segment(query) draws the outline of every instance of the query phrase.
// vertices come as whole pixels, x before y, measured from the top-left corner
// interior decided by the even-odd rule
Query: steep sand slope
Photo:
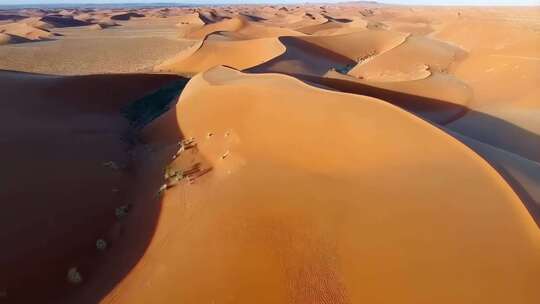
[[[282,54],[257,66],[255,66],[248,70],[249,72],[260,73],[280,73],[298,75],[303,75],[320,76],[337,67],[350,66],[354,65],[354,60],[331,50],[309,42],[299,37],[280,37],[279,40],[285,47],[286,51]]]
[[[203,159],[213,170],[192,183],[184,182],[167,191],[154,237],[141,261],[103,303],[168,303],[171,298],[181,302],[272,303],[376,303],[537,303],[540,299],[535,287],[540,275],[540,239],[537,226],[512,190],[487,163],[466,147],[441,131],[407,113],[376,99],[316,89],[287,76],[277,75],[248,75],[225,68],[215,68],[192,79],[182,94],[175,112],[170,112],[147,130],[147,140],[178,141],[158,133],[171,128],[171,118],[177,117],[180,130],[186,138],[194,137],[198,147],[185,152],[171,165],[181,170],[183,162]]]
[[[193,13],[189,14],[186,14],[181,16],[179,20],[178,26],[187,25],[194,25],[203,26],[205,23],[201,18],[199,14],[200,13]]]
[[[344,75],[335,71],[330,71],[322,77],[313,77],[300,75],[299,78],[316,83],[344,92],[359,94],[379,98],[409,111],[425,119],[436,123],[445,124],[452,122],[462,117],[467,114],[469,110],[467,105],[473,95],[470,88],[462,82],[451,75],[436,73],[425,79],[408,81],[390,82],[378,82],[362,80],[348,75]]]
[[[320,84],[341,91],[371,96],[383,99],[415,113],[429,120],[440,123],[448,123],[466,114],[468,103],[471,99],[472,93],[469,87],[454,76],[450,74],[433,71],[426,78],[395,81],[365,80],[345,74],[356,64],[355,59],[369,58],[375,54],[375,59],[386,56],[399,48],[407,36],[406,34],[387,31],[366,30],[362,32],[343,35],[310,37],[284,37],[278,38],[287,49],[284,53],[260,65],[247,69],[248,72],[259,73],[275,72],[291,75],[310,82]],[[417,61],[422,61],[435,65],[442,62],[449,64],[453,60],[443,56],[431,55],[432,60],[419,56],[415,57]],[[429,52],[430,48],[424,50],[412,43],[411,50],[415,50],[417,54]],[[406,64],[400,75],[411,76]],[[401,68],[396,65],[400,56],[388,55],[394,58],[394,67]],[[378,63],[373,66],[378,68]]]
[[[0,33],[0,45],[5,45],[10,44],[21,43],[31,41],[31,40],[21,37],[13,35],[2,33]]]
[[[186,33],[184,38],[195,39],[203,39],[210,34],[217,32],[233,32],[238,39],[246,39],[270,37],[298,35],[302,35],[302,33],[283,28],[259,25],[253,22],[248,21],[245,17],[237,17],[225,20],[215,23],[208,24],[199,28],[196,28]]]
[[[436,33],[436,37],[455,43],[470,51],[470,55],[455,68],[455,75],[469,85],[475,94],[470,103],[470,108],[476,111],[447,126],[451,129],[472,138],[500,148],[534,161],[540,161],[540,106],[538,100],[540,77],[540,61],[538,50],[540,43],[540,35],[537,31],[512,23],[500,21],[476,21],[467,20],[450,24]]]
[[[405,41],[407,36],[403,34],[389,31],[384,31],[364,30],[364,31],[347,34],[320,36],[311,37],[313,36],[300,37],[301,39],[308,42],[327,49],[356,61],[363,58],[383,53],[396,47]]]
[[[168,75],[115,75],[72,77],[58,77],[1,71],[0,76],[0,131],[2,158],[0,197],[0,241],[2,248],[0,255],[0,302],[13,303],[58,303],[59,299],[78,291],[76,287],[69,284],[66,279],[69,267],[77,267],[82,272],[84,282],[91,282],[98,265],[109,259],[95,249],[97,238],[105,238],[110,246],[123,237],[123,228],[115,220],[115,208],[128,203],[147,200],[154,194],[153,183],[159,182],[160,175],[139,175],[139,164],[133,163],[128,152],[129,144],[127,140],[128,122],[120,113],[119,109],[179,77]],[[74,301],[78,303],[94,303],[126,273],[144,250],[157,212],[157,208],[144,208],[147,217],[138,220],[138,227],[133,230],[139,237],[130,244],[135,244],[124,258],[111,267],[106,275],[95,278],[102,283],[102,288],[94,291],[89,298]],[[114,161],[115,169],[103,164]]]
[[[351,75],[373,81],[398,81],[422,79],[428,77],[432,71],[443,72],[447,72],[450,66],[458,59],[463,56],[463,51],[451,45],[428,38],[415,36],[411,36],[403,43],[382,55],[370,59],[355,66],[349,73]]]
[[[195,51],[183,54],[178,57],[168,60],[162,64],[156,67],[157,70],[168,71],[185,74],[195,74],[199,72],[205,71],[212,67],[219,65],[226,65],[238,69],[244,69],[256,66],[273,58],[285,52],[285,48],[277,38],[262,38],[258,39],[231,41],[217,41],[205,40],[199,48]]]
[[[448,129],[444,129],[449,133],[471,148],[480,155],[484,157],[491,165],[501,173],[519,196],[539,226],[540,228],[540,163],[524,158],[497,147],[491,146]]]
[[[52,38],[54,34],[46,30],[38,28],[22,23],[9,23],[4,25],[0,25],[0,33],[7,34],[7,35],[16,36],[29,41],[35,41],[44,40]]]
[[[5,245],[0,254],[0,303],[145,303],[540,303],[536,285],[540,278],[540,59],[540,17],[538,8],[402,7],[366,4],[255,6],[247,5],[194,8],[88,9],[26,9],[0,12],[0,68],[55,74],[76,74],[150,71],[197,75],[183,93],[179,105],[142,130],[143,139],[133,135],[149,120],[137,120],[137,113],[158,115],[152,111],[157,94],[170,102],[181,88],[161,85],[183,78],[167,75],[113,75],[65,77],[0,72],[0,143],[4,164],[0,176],[0,242]],[[69,267],[77,267],[84,279],[81,285],[68,284],[66,277]],[[115,218],[115,207],[129,203],[132,208],[124,219]],[[193,137],[196,141],[176,156],[181,141]],[[106,238],[107,250],[96,250],[96,239]],[[131,104],[131,124],[120,113]],[[224,64],[258,75],[249,75],[216,65]],[[157,190],[167,183],[164,196]]]
[[[279,37],[280,40],[287,49],[285,53],[250,70],[253,72],[276,72],[288,74],[302,75],[321,76],[334,69],[351,69],[358,61],[368,57],[386,52],[400,45],[406,38],[406,34],[386,31],[365,30],[361,32],[338,35],[320,36],[284,37]]]
[[[345,34],[346,33],[362,31],[367,28],[367,21],[358,20],[353,22],[338,22],[330,20],[324,23],[312,25],[296,29],[299,31],[306,34],[315,35]]]
[[[538,129],[540,122],[538,118],[540,114],[540,105],[535,108],[527,109],[521,109],[517,106],[513,106],[507,105],[506,109],[500,107],[497,112],[490,108],[482,108],[478,111],[471,112],[459,119],[446,126],[450,129],[480,141],[503,149],[536,162],[540,162],[540,133]],[[510,117],[522,123],[521,125],[514,122],[506,117]],[[527,129],[530,127],[536,127],[534,131]]]

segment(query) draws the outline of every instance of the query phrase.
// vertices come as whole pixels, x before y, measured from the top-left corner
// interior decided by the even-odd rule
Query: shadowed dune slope
[[[449,125],[450,129],[477,140],[521,156],[536,162],[540,162],[540,103],[538,102],[540,77],[540,59],[538,49],[540,38],[538,31],[506,22],[487,21],[483,23],[476,21],[464,21],[450,24],[435,35],[440,39],[445,39],[468,49],[470,53],[465,60],[456,66],[454,74],[468,84],[474,94],[468,106],[476,111]],[[499,118],[491,122],[485,118],[489,116]]]
[[[113,20],[121,20],[126,21],[124,20],[129,20],[132,18],[141,18],[146,16],[144,15],[139,13],[133,12],[126,12],[128,13],[123,13],[112,15],[111,18]]]
[[[494,115],[492,111],[489,110],[484,113],[476,111],[472,112],[446,126],[450,129],[491,145],[498,147],[536,162],[540,162],[540,134],[538,131],[534,132],[527,129],[527,123],[524,127],[514,123],[510,120],[504,120],[505,114]],[[531,109],[529,113],[525,110],[517,115],[522,121],[529,122],[529,126],[538,126],[538,116],[540,112],[536,109]],[[497,120],[490,119],[490,117],[497,117]],[[508,109],[509,112],[514,109]]]
[[[73,18],[73,16],[50,15],[49,15],[40,19],[40,21],[44,22],[56,28],[63,27],[69,27],[86,26],[91,24],[92,23]]]
[[[459,133],[446,129],[445,131],[452,135],[468,146],[484,158],[497,169],[512,187],[519,196],[540,228],[540,163],[522,157],[502,149],[484,143],[465,136]]]
[[[27,42],[31,41],[31,40],[21,37],[13,35],[2,33],[0,33],[0,45],[11,44]]]
[[[471,98],[471,92],[469,88],[458,80],[451,76],[439,74],[434,74],[425,79],[411,81],[391,82],[375,82],[362,80],[332,71],[322,77],[301,75],[294,75],[298,78],[343,92],[351,93],[369,96],[382,99],[387,102],[391,103],[434,123],[445,124],[452,122],[468,113],[469,109],[467,104]]]
[[[311,36],[301,37],[301,39],[318,46],[331,50],[336,53],[340,54],[356,61],[362,58],[366,58],[374,55],[383,53],[396,47],[405,41],[407,35],[389,31],[380,31],[366,30],[359,32],[339,35],[317,36]]]
[[[108,303],[167,303],[170,299],[190,303],[211,302],[215,299],[229,299],[236,303],[310,303],[317,302],[340,303],[419,303],[433,301],[440,303],[535,303],[540,299],[535,287],[540,274],[540,235],[530,215],[509,186],[486,162],[466,147],[437,128],[381,100],[313,88],[285,75],[250,75],[220,66],[194,77],[182,93],[176,108],[158,120],[145,136],[156,137],[175,116],[179,118],[177,125],[186,138],[195,138],[197,149],[186,152],[186,157],[203,157],[213,169],[194,183],[183,183],[166,192],[154,237],[141,261],[103,302]]]
[[[248,70],[249,72],[258,73],[278,73],[302,75],[322,76],[329,71],[337,67],[352,66],[355,61],[334,51],[309,42],[299,37],[280,37],[279,40],[285,47],[285,52],[279,56],[265,62]]]
[[[0,146],[2,153],[2,162],[0,196],[0,241],[3,245],[0,254],[0,285],[9,303],[58,303],[67,297],[76,295],[77,300],[69,303],[96,303],[131,269],[143,252],[152,234],[159,210],[157,203],[149,204],[162,175],[161,167],[154,172],[141,166],[142,162],[131,158],[129,136],[130,125],[120,112],[123,107],[173,81],[178,81],[180,77],[169,75],[105,75],[74,77],[61,77],[0,71],[0,101],[2,108],[0,115]],[[137,219],[137,225],[132,228],[130,237],[115,217],[115,209],[128,203],[139,208],[145,215]],[[77,267],[82,274],[85,288],[91,288],[91,292],[83,295],[80,290],[67,282],[66,278],[69,267]],[[98,238],[105,239],[114,254],[104,255],[95,249]],[[106,166],[109,161],[115,165]]]

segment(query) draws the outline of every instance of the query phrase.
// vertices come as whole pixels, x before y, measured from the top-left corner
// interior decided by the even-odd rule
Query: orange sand
[[[540,303],[540,89],[540,12],[539,8],[407,7],[363,3],[338,5],[244,6],[94,10],[25,10],[0,12],[1,146],[5,163],[1,172],[0,242],[5,245],[0,256],[0,303],[359,303]],[[66,275],[74,266],[83,279],[76,285]],[[129,205],[129,213],[115,218],[116,207]],[[106,240],[107,248],[98,251],[96,240]]]

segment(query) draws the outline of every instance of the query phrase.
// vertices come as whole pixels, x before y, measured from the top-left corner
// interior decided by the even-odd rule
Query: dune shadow
[[[198,11],[199,17],[204,24],[206,25],[219,22],[220,21],[227,19],[230,19],[230,17],[224,16],[219,15],[215,10],[210,10],[212,11],[202,12]]]
[[[521,156],[511,154],[507,151],[503,150],[497,153],[504,155],[502,159],[496,154],[488,149],[481,147],[484,145],[493,149],[499,149],[478,141],[472,140],[466,136],[457,132],[451,131],[446,132],[460,141],[474,151],[493,167],[507,182],[522,201],[538,227],[540,228],[540,197],[539,193],[540,187],[540,163],[536,163],[523,158],[519,161],[515,160]],[[524,186],[524,184],[530,183],[534,180],[533,185]]]
[[[91,23],[73,18],[72,16],[54,15],[45,15],[47,16],[43,16],[40,20],[42,21],[50,24],[57,28],[78,27],[91,25]]]
[[[0,178],[4,183],[0,191],[2,210],[0,217],[0,242],[11,245],[3,249],[0,258],[0,291],[5,292],[8,303],[99,303],[130,272],[144,254],[154,234],[161,209],[161,197],[155,194],[164,179],[163,172],[178,148],[173,145],[154,145],[153,149],[160,149],[157,158],[146,152],[148,144],[139,137],[139,131],[166,112],[173,114],[167,128],[177,142],[183,137],[178,125],[175,111],[166,111],[174,106],[188,79],[173,75],[120,74],[77,76],[61,76],[2,71],[5,85],[25,86],[29,91],[36,85],[42,88],[35,92],[40,98],[31,100],[7,94],[13,97],[0,103],[1,107],[18,107],[15,113],[24,115],[4,127],[0,145],[4,159],[10,163],[0,174]],[[66,271],[75,265],[83,277],[83,283],[75,287],[66,280]],[[42,131],[36,136],[19,136],[17,132],[24,132],[28,119],[35,120]],[[123,218],[118,218],[115,208],[128,205],[129,213]],[[102,252],[96,249],[97,238],[106,239],[107,249]],[[133,89],[137,92],[118,93]],[[101,162],[112,159],[108,164]],[[27,173],[34,170],[34,175]]]
[[[261,64],[244,70],[244,72],[253,73],[266,73],[273,72],[287,74],[296,77],[300,75],[304,75],[308,73],[316,75],[320,75],[337,66],[351,66],[356,64],[356,62],[347,57],[315,44],[306,41],[300,38],[291,36],[282,36],[277,38],[285,47],[285,52],[278,56]],[[286,70],[291,73],[284,73],[282,65],[287,65]]]
[[[146,15],[135,12],[129,12],[121,14],[111,16],[110,18],[111,20],[120,21],[127,21],[131,19],[132,18],[139,18],[146,17],[144,16]]]
[[[12,14],[6,13],[8,14],[0,14],[0,21],[11,21],[15,22],[27,18],[26,16],[16,14]],[[0,10],[0,13],[2,13],[5,11]]]
[[[537,226],[540,230],[540,201],[532,195],[530,190],[525,187],[513,174],[495,161],[490,160],[488,157],[483,155],[484,154],[479,153],[484,159],[494,167],[509,184],[521,200],[528,211],[531,215]],[[476,151],[473,147],[472,149]]]
[[[449,128],[481,142],[483,142],[518,155],[522,157],[536,162],[540,162],[540,136],[532,132],[503,119],[478,111],[470,110],[462,120],[458,120],[454,123],[448,125]]]
[[[239,15],[244,17],[250,21],[255,22],[259,22],[267,20],[266,18],[261,17],[245,13],[240,13]]]
[[[377,87],[357,82],[341,79],[302,74],[284,73],[303,81],[320,85],[329,89],[341,92],[349,93],[368,96],[384,100],[432,122],[444,125],[462,117],[470,111],[467,107],[446,101],[433,98],[406,93]],[[265,73],[264,69],[254,68],[246,71],[257,73]]]
[[[161,203],[163,196],[156,191],[164,182],[164,172],[178,149],[177,143],[185,137],[178,125],[178,118],[174,109],[179,96],[186,85],[189,79],[183,77],[166,84],[158,89],[158,90],[128,104],[121,109],[122,114],[129,120],[130,127],[125,134],[125,138],[130,144],[134,153],[131,162],[128,167],[128,174],[132,174],[137,181],[133,184],[131,201],[136,203],[130,207],[134,217],[126,220],[126,225],[120,233],[122,239],[117,246],[117,252],[111,252],[111,257],[107,260],[102,261],[95,273],[88,274],[95,279],[85,289],[67,296],[65,303],[100,303],[132,270],[144,255],[154,235],[161,212]],[[163,122],[167,126],[169,138],[164,142],[154,144],[143,139],[141,133],[144,128],[165,113],[169,113]],[[150,145],[152,152],[148,153],[146,149]],[[153,152],[157,153],[157,158]]]
[[[344,18],[335,18],[330,16],[326,14],[322,14],[322,16],[330,21],[341,23],[349,23],[353,21],[352,19]],[[328,23],[327,21],[326,23]]]

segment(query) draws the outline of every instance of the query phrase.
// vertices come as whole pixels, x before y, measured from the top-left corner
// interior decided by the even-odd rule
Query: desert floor
[[[0,303],[415,303],[540,303],[540,7],[407,7],[363,3],[346,5],[177,7],[125,9],[34,9],[0,10],[0,254]]]

